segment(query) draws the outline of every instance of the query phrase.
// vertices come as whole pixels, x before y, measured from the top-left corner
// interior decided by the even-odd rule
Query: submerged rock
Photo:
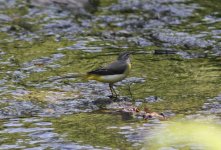
[[[0,118],[14,118],[28,116],[33,116],[41,112],[42,110],[42,108],[40,106],[36,105],[35,106],[32,102],[28,101],[24,101],[8,100],[1,100],[1,103],[7,103],[8,106],[4,107],[0,109]]]
[[[214,41],[209,40],[205,40],[201,39],[195,35],[191,35],[187,33],[181,32],[176,32],[169,29],[165,29],[165,30],[156,31],[155,30],[151,36],[155,39],[159,40],[166,43],[167,44],[169,44],[169,46],[181,46],[189,48],[193,48],[195,47],[202,48],[206,48],[210,46],[213,46],[214,42]]]
[[[0,14],[0,22],[5,22],[12,21],[12,18],[7,15],[3,14]]]
[[[217,119],[217,115],[220,117],[218,117],[220,120],[221,108],[221,94],[219,94],[219,95],[213,98],[207,100],[202,107],[202,110],[198,111],[199,114],[201,114],[201,116],[209,115],[210,116],[215,116]]]
[[[49,7],[47,6],[52,7],[60,7],[61,10],[65,9],[69,9],[71,11],[76,14],[87,14],[86,9],[90,9],[90,10],[94,9],[94,3],[98,3],[98,1],[82,0],[78,1],[80,0],[61,0],[63,1],[59,0],[35,0],[30,3],[34,6]]]
[[[17,101],[19,100],[1,100],[0,106],[3,103],[8,104],[5,106],[1,106],[0,113],[0,119],[7,118],[30,117],[37,116],[46,117],[50,116],[50,117],[63,115],[66,114],[70,114],[84,112],[90,112],[98,109],[96,105],[93,105],[90,101],[83,99],[72,99],[68,100],[62,100],[58,101],[55,103],[42,102],[37,100],[34,102],[27,100]]]
[[[148,103],[153,103],[162,101],[162,99],[156,96],[150,96],[146,98],[145,99],[144,101]]]

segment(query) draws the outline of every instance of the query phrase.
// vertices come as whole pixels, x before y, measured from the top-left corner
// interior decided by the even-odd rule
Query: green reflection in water
[[[133,143],[128,142],[124,136],[119,134],[120,129],[118,127],[125,125],[126,125],[126,122],[122,121],[121,117],[120,115],[102,114],[93,113],[91,114],[86,113],[83,113],[79,114],[71,115],[60,117],[62,118],[50,120],[53,123],[54,131],[60,134],[65,135],[66,135],[69,140],[80,143],[84,144],[88,144],[94,146],[107,147],[123,149],[132,149],[132,144]]]
[[[182,59],[176,56],[164,56],[138,55],[134,57],[133,62],[133,66],[131,76],[142,77],[147,81],[141,84],[134,84],[130,86],[134,99],[142,98],[142,99],[151,95],[157,96],[164,100],[160,102],[152,104],[148,104],[148,107],[152,107],[155,109],[163,110],[168,109],[176,111],[183,111],[192,110],[198,109],[207,98],[217,96],[221,90],[220,86],[221,82],[220,77],[220,72],[221,68],[217,64],[219,60],[214,58],[210,59]],[[124,88],[124,94],[128,94],[128,90]]]
[[[0,132],[1,130],[0,137],[0,144],[1,146],[6,145],[15,145],[16,142],[18,142],[18,140],[25,140],[27,138],[26,133],[18,133],[20,132],[14,133],[8,133],[3,130],[7,130],[7,128],[8,127],[4,126],[4,124],[6,120],[2,119],[1,121],[0,119]]]

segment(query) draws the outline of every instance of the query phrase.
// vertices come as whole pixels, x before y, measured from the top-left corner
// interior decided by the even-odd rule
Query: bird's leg
[[[109,85],[112,95],[112,97],[113,97],[117,98],[117,94],[113,87],[113,84],[111,82]]]
[[[114,97],[117,98],[118,95],[117,94],[112,84],[112,89],[115,95]]]
[[[113,84],[110,83],[109,86],[112,96],[113,97],[114,97],[113,90]]]

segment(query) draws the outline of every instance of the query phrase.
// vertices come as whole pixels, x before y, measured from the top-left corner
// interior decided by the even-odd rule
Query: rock
[[[136,101],[135,104],[136,107],[138,107],[142,105],[143,103],[139,101]]]
[[[0,21],[2,21],[7,22],[12,21],[11,17],[9,17],[9,16],[4,14],[0,14]]]
[[[145,102],[152,103],[161,101],[163,100],[156,96],[150,96],[146,98],[145,97]]]
[[[6,106],[0,109],[0,118],[6,118],[17,117],[32,116],[37,114],[41,112],[42,112],[42,108],[40,106],[36,105],[33,103],[29,101],[22,101],[8,100],[4,100],[4,103],[7,103],[8,106]]]
[[[221,94],[216,97],[215,96],[215,100],[220,101],[221,101]]]
[[[152,37],[153,38],[158,40],[162,42],[164,42],[169,46],[174,46],[174,45],[178,46],[182,46],[188,48],[192,48],[196,47],[201,48],[206,48],[214,45],[214,41],[207,40],[203,40],[203,39],[197,37],[197,35],[191,35],[187,33],[181,32],[176,32],[169,29],[163,29],[161,30],[160,31],[158,30],[153,32]]]
[[[120,82],[121,83],[116,83],[116,85],[124,84],[128,84],[131,83],[129,84],[136,83],[144,83],[145,81],[145,79],[143,78],[133,77],[129,77],[131,78],[127,78]]]
[[[86,9],[89,10],[95,9],[94,8],[95,4],[99,3],[97,2],[99,1],[82,0],[61,0],[63,1],[59,0],[35,0],[30,3],[34,6],[47,7],[45,8],[52,7],[58,7],[62,9],[63,10],[67,9],[76,14],[87,14]]]

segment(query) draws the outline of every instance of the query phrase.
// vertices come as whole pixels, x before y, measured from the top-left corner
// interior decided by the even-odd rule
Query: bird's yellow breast
[[[128,65],[129,72],[131,69],[131,63],[127,63]]]

